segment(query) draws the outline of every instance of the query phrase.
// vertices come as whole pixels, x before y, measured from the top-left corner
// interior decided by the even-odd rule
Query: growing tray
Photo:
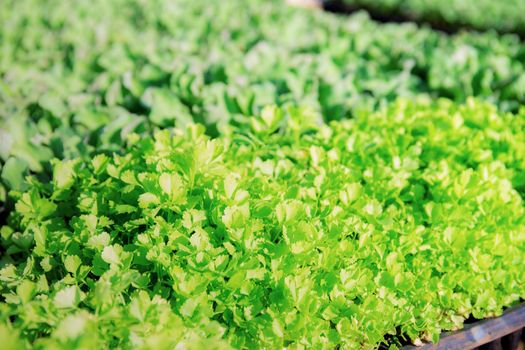
[[[485,350],[514,350],[523,348],[523,338],[525,335],[525,302],[508,309],[500,317],[487,319],[466,325],[462,330],[443,333],[438,344],[425,344],[422,346],[405,346],[402,350],[469,350],[474,349]]]

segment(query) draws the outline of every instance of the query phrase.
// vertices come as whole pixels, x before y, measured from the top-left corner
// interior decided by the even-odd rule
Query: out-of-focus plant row
[[[446,27],[464,27],[481,30],[496,30],[502,32],[511,32],[525,35],[525,1],[521,0],[504,0],[500,1],[484,0],[335,0],[353,7],[364,7],[373,12],[386,16],[402,16],[406,19],[431,22]]]
[[[230,126],[244,124],[266,104],[310,106],[326,120],[339,120],[372,110],[399,96],[446,97],[463,102],[468,95],[494,102],[503,110],[516,110],[525,99],[525,47],[515,36],[498,36],[494,34],[461,34],[450,36],[412,25],[381,25],[372,21],[363,13],[341,18],[333,15],[287,8],[278,0],[267,1],[141,0],[86,1],[38,0],[7,0],[0,3],[0,124],[2,179],[0,198],[5,201],[7,189],[18,186],[20,176],[27,171],[50,173],[50,159],[90,155],[95,151],[118,151],[129,132],[150,133],[159,128],[185,125],[194,121],[205,124],[210,134],[227,133]]]

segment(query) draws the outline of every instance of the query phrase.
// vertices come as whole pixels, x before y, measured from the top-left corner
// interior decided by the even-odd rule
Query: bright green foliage
[[[464,26],[471,28],[486,30],[493,29],[504,32],[512,32],[525,34],[525,19],[523,15],[525,12],[525,0],[503,0],[499,1],[489,0],[341,0],[352,6],[365,6],[373,11],[378,11],[383,14],[392,14],[403,15],[408,19],[424,21],[429,21],[443,25]]]
[[[0,272],[2,297],[0,334],[8,334],[8,342],[33,344],[38,348],[130,348],[179,348],[179,341],[196,348],[269,348],[374,349],[389,336],[394,347],[400,336],[436,340],[441,329],[458,329],[471,313],[476,319],[500,314],[503,308],[525,297],[525,206],[522,198],[525,166],[525,114],[498,114],[494,106],[470,100],[459,107],[448,101],[414,103],[401,100],[383,112],[327,125],[310,108],[266,108],[251,124],[214,140],[205,135],[203,126],[191,125],[182,130],[156,132],[153,138],[129,134],[126,153],[111,155],[100,154],[89,161],[55,161],[52,183],[28,178],[26,191],[12,193],[19,200],[1,234],[5,254]]]
[[[282,0],[237,0],[219,1],[197,0],[2,0],[0,7],[0,163],[5,164],[14,157],[1,179],[6,188],[25,186],[20,180],[27,171],[49,174],[51,158],[87,157],[96,151],[114,151],[121,148],[127,135],[132,132],[143,134],[164,127],[183,126],[193,121],[205,124],[209,135],[227,131],[228,126],[246,122],[248,116],[259,114],[264,105],[308,105],[327,120],[342,119],[377,107],[400,96],[425,95],[463,101],[469,96],[476,96],[493,102],[503,109],[516,111],[525,100],[525,46],[514,36],[463,34],[448,36],[412,25],[382,25],[369,20],[364,13],[342,18],[319,12],[309,12],[283,6]]]

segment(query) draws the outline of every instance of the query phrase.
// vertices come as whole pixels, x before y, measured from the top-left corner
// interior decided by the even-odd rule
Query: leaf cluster
[[[1,245],[5,252],[1,264],[0,332],[9,344],[39,348],[254,348],[373,349],[384,343],[394,349],[405,339],[437,340],[440,331],[461,328],[465,319],[499,315],[503,308],[525,298],[525,207],[523,201],[525,158],[525,114],[500,114],[494,106],[472,100],[459,106],[445,99],[430,103],[400,100],[383,111],[349,120],[320,123],[316,111],[307,107],[282,109],[271,106],[232,133],[213,138],[206,135],[204,126],[192,124],[183,129],[157,131],[153,138],[130,134],[126,140],[126,152],[53,162],[53,181],[45,182],[29,176],[24,191],[13,191],[17,207],[1,230]]]

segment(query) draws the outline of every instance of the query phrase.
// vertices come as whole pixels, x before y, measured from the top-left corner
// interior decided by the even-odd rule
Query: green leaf
[[[109,246],[106,246],[103,250],[101,255],[103,260],[107,263],[111,265],[119,265],[121,264],[121,260],[120,256],[122,251],[122,247],[119,245],[113,245]]]
[[[175,173],[162,173],[159,178],[159,184],[163,192],[169,197],[171,201],[181,204],[185,202],[186,198],[186,188],[181,177]]]
[[[16,158],[9,158],[3,166],[2,169],[2,179],[7,185],[11,189],[19,191],[23,191],[28,188],[28,184],[25,180],[25,177],[28,173],[28,165],[24,160]]]
[[[75,165],[75,161],[62,161],[60,162],[56,162],[54,166],[53,173],[53,181],[56,189],[63,190],[71,188],[75,182],[75,172],[76,174]]]
[[[67,271],[75,275],[82,262],[80,258],[76,255],[68,255],[64,260],[64,265]]]
[[[62,289],[56,293],[54,299],[54,306],[60,309],[74,308],[80,303],[81,299],[81,293],[77,286],[70,286]]]
[[[24,304],[28,303],[32,300],[36,293],[36,284],[28,280],[23,280],[20,285],[17,286],[17,294],[20,298],[21,302]]]
[[[152,205],[158,205],[160,202],[159,198],[154,194],[152,193],[144,193],[139,196],[138,201],[140,207],[143,208],[147,208],[151,206]]]

